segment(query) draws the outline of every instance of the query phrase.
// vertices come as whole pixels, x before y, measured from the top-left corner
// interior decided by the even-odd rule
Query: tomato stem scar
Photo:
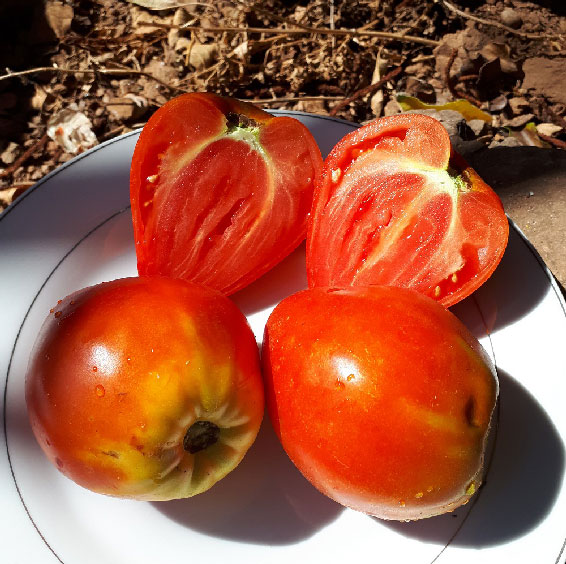
[[[229,129],[232,130],[236,128],[256,128],[260,126],[254,119],[249,117],[245,115],[232,112],[226,114],[227,125]]]
[[[183,440],[183,449],[191,454],[194,454],[209,447],[217,442],[220,432],[220,428],[215,424],[209,421],[201,421],[199,420],[192,424],[188,429]]]

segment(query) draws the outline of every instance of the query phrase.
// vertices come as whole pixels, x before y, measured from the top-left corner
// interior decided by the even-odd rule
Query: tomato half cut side
[[[309,286],[357,286],[384,285],[411,288],[449,307],[467,297],[489,278],[501,260],[508,241],[508,221],[499,197],[460,156],[453,151],[447,131],[438,120],[422,114],[401,114],[376,120],[347,135],[336,145],[327,158],[316,186],[307,242],[307,269]]]
[[[315,179],[323,166],[320,151],[308,128],[292,117],[275,117],[250,104],[208,93],[191,93],[173,99],[155,113],[142,131],[133,155],[130,180],[130,195],[139,275],[161,275],[189,280],[231,294],[243,288],[273,267],[295,249],[305,237]]]

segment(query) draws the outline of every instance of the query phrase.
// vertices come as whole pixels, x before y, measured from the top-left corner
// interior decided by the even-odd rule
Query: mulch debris
[[[562,1],[484,0],[366,0],[352,1],[230,0],[181,2],[168,0],[3,0],[0,10],[0,211],[45,174],[88,148],[143,125],[158,107],[182,92],[210,91],[254,102],[265,109],[289,109],[339,117],[360,123],[401,111],[424,111],[442,119],[463,154],[483,147],[529,145],[554,150],[566,149],[566,7]],[[488,119],[474,119],[444,105],[459,99],[488,115]]]

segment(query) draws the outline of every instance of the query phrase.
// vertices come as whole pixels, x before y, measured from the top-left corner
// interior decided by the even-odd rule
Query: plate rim
[[[75,249],[78,245],[106,223],[125,211],[128,207],[116,210],[102,221],[82,235],[56,262],[32,299],[21,321],[14,340],[8,350],[10,351],[3,383],[3,398],[2,429],[4,436],[5,450],[12,479],[25,511],[31,523],[45,545],[59,562],[64,563],[51,546],[40,530],[30,514],[15,477],[8,445],[7,422],[7,409],[8,381],[13,359],[22,329],[35,302],[45,285],[60,265]],[[99,144],[77,155],[61,165],[43,177],[11,203],[0,215],[0,222],[6,218],[42,185],[52,179],[67,168],[76,164],[100,150],[133,136],[139,135],[143,126]],[[537,250],[528,238],[512,219],[508,217],[510,227],[515,230],[546,276],[562,310],[563,317],[566,318],[566,295],[563,288]],[[356,128],[361,125],[349,121],[322,115],[290,110],[275,110],[269,113],[276,115],[299,115],[318,120],[330,121]],[[566,538],[556,559],[558,564],[566,548]]]

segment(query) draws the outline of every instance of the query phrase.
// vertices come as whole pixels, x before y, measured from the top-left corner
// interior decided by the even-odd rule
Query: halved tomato
[[[316,186],[311,221],[307,238],[307,272],[310,286],[351,286],[385,285],[411,288],[436,300],[447,307],[467,297],[489,278],[502,258],[508,239],[508,222],[499,197],[452,148],[448,133],[438,120],[422,114],[401,114],[376,120],[347,135],[336,145],[327,158]]]
[[[271,268],[296,248],[305,237],[308,213],[311,207],[314,182],[322,167],[322,158],[316,142],[306,127],[294,118],[273,116],[251,104],[206,93],[191,93],[173,99],[158,110],[142,130],[131,164],[130,193],[139,275],[162,275],[190,280],[230,294],[246,286]]]

